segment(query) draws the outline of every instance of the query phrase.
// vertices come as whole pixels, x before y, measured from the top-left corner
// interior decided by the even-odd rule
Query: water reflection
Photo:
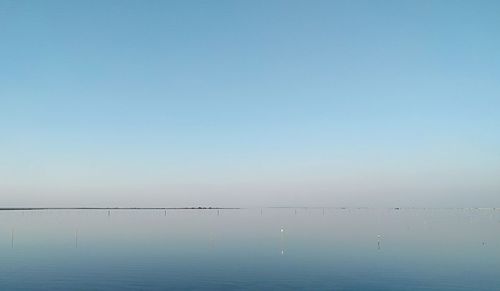
[[[339,289],[358,290],[495,290],[500,284],[500,252],[499,211],[474,209],[333,209],[327,208],[305,209],[300,214],[297,209],[265,209],[257,209],[225,210],[224,216],[221,210],[169,210],[167,220],[167,210],[122,210],[113,212],[113,219],[105,219],[111,216],[111,210],[85,210],[79,211],[61,210],[0,212],[0,232],[5,234],[0,240],[0,290],[38,290],[73,290],[72,286],[84,286],[81,290],[118,290],[131,289],[138,285],[142,289],[229,289],[257,289],[261,290],[292,289],[323,290]],[[83,232],[85,243],[80,243]],[[374,237],[378,245],[374,249]]]
[[[284,255],[285,249],[285,231],[283,225],[280,229],[280,243],[281,255]]]

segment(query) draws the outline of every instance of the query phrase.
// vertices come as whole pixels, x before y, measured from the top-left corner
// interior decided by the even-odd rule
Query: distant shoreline
[[[0,208],[0,211],[20,211],[55,210],[225,210],[254,209],[327,209],[350,210],[363,210],[376,209],[399,210],[500,210],[500,207],[303,207],[299,206],[295,207],[290,206],[288,207],[274,207],[269,207],[6,207]]]
[[[230,207],[10,207],[8,208],[0,208],[0,211],[28,210],[211,210],[232,209],[240,209],[242,208]]]

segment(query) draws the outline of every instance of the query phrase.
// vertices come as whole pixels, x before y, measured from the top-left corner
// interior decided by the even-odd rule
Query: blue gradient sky
[[[241,206],[500,206],[500,1],[10,1],[0,0],[0,206],[186,206],[197,205]]]

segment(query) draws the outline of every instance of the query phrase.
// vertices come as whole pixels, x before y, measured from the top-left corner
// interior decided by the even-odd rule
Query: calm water
[[[0,290],[230,290],[269,290],[290,289],[313,290],[500,290],[500,211],[471,209],[458,210],[318,209],[262,209],[237,210],[175,210],[122,210],[92,210],[0,211]]]

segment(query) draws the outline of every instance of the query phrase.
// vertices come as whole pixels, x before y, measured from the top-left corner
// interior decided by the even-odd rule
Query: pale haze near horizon
[[[249,206],[500,207],[500,1],[8,1],[0,0],[0,207],[86,206],[107,207]]]

